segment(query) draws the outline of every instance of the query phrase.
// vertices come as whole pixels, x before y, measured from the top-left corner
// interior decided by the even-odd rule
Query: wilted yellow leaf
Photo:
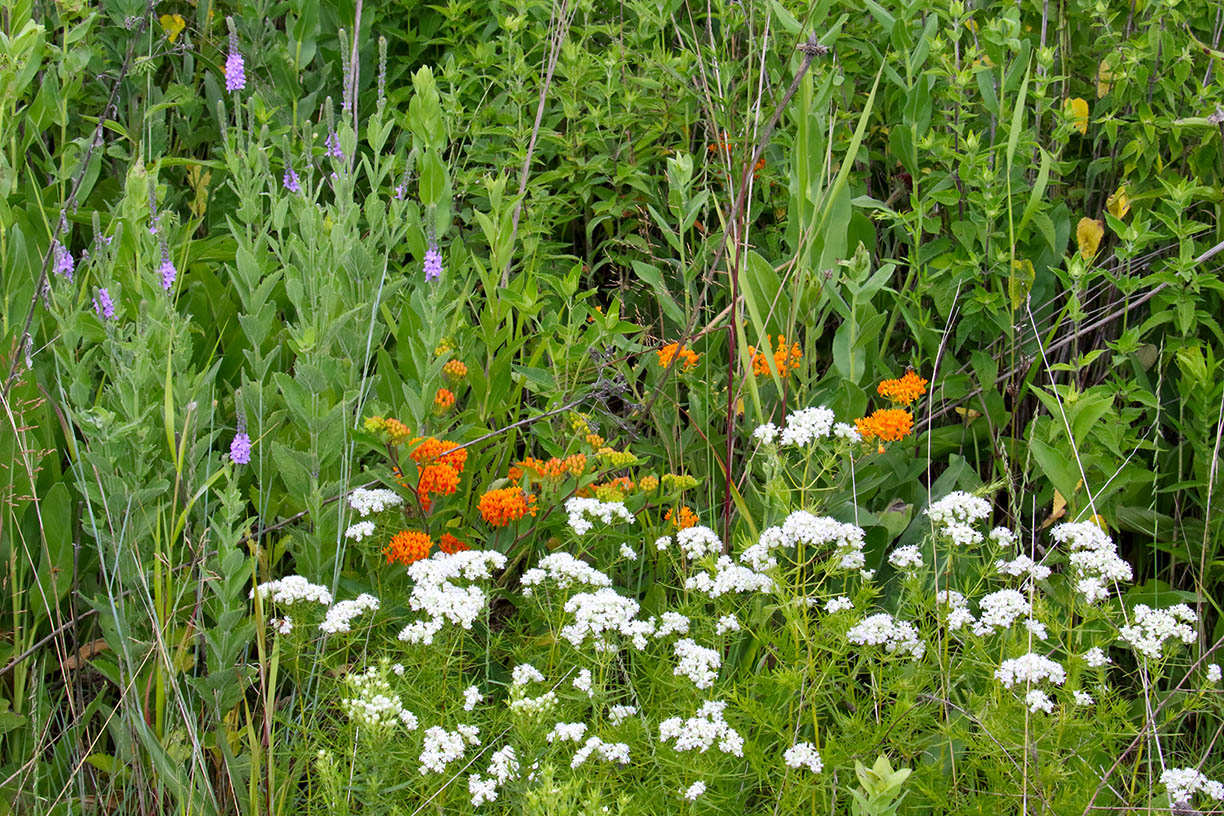
[[[186,22],[182,16],[178,14],[164,14],[159,19],[169,42],[174,43],[186,26]]]
[[[1089,107],[1087,101],[1079,97],[1066,100],[1064,106],[1065,110],[1073,117],[1073,121],[1074,126],[1082,135],[1086,135],[1089,121]]]
[[[1129,200],[1126,194],[1125,185],[1121,185],[1114,194],[1107,199],[1106,207],[1109,213],[1119,219],[1124,218],[1129,211]]]
[[[965,25],[969,30],[975,34],[977,34],[979,30],[978,25],[975,19],[970,18],[965,21]]]
[[[1089,260],[1097,254],[1099,246],[1104,234],[1104,227],[1102,221],[1084,217],[1077,224],[1076,235],[1079,250],[1084,260]]]
[[[1041,523],[1041,528],[1045,529],[1066,515],[1067,501],[1056,488],[1053,495],[1053,506],[1050,515]]]
[[[1103,532],[1108,532],[1108,527],[1103,517],[1099,514],[1095,514],[1088,520],[1098,526]]]
[[[1110,62],[1110,58],[1108,56],[1099,63],[1097,82],[1097,94],[1098,98],[1105,96],[1111,89],[1113,77],[1113,70]]]
[[[1008,282],[1009,295],[1013,311],[1018,310],[1029,294],[1035,279],[1035,270],[1031,261],[1027,259],[1012,259],[1012,272]]]
[[[954,410],[959,415],[968,423],[978,418],[982,415],[980,411],[970,408],[967,409],[958,405]]]

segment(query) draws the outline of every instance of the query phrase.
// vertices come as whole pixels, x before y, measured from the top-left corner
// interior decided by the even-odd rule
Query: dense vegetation
[[[1219,470],[1224,433],[1223,328],[1224,8],[1186,0],[939,3],[865,0],[540,0],[185,2],[3,0],[0,39],[0,803],[17,813],[961,813],[1224,812],[1224,523]]]

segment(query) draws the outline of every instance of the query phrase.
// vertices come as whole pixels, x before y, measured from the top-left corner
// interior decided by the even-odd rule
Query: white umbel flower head
[[[865,645],[882,646],[887,653],[892,654],[908,655],[914,660],[920,659],[925,653],[925,644],[920,638],[916,629],[911,623],[895,619],[889,613],[876,613],[862,620],[847,632],[847,640],[857,645]]]
[[[635,518],[622,502],[604,502],[593,498],[571,497],[565,504],[569,525],[576,535],[581,536],[591,531],[596,520],[608,526],[618,520],[634,524]]]
[[[814,774],[819,774],[823,768],[823,761],[815,746],[808,742],[799,742],[786,750],[784,757],[785,764],[792,769],[806,768]]]
[[[366,611],[376,611],[379,607],[379,599],[367,593],[363,593],[353,600],[341,601],[330,607],[327,612],[324,620],[320,625],[319,630],[329,634],[334,634],[350,631],[352,621]]]
[[[707,787],[705,782],[698,780],[691,785],[686,789],[679,790],[681,794],[687,801],[694,801],[706,792]]]
[[[316,603],[323,605],[330,605],[333,599],[329,590],[324,586],[310,583],[307,579],[299,575],[293,575],[263,583],[250,592],[249,597],[254,598],[257,594],[262,601],[270,598],[274,604],[286,606],[301,602]]]
[[[1030,652],[1017,658],[1005,660],[995,672],[995,676],[1008,689],[1019,683],[1024,684],[1036,683],[1047,680],[1056,685],[1062,685],[1066,678],[1065,670],[1059,663],[1042,655]]]
[[[821,439],[828,439],[832,433],[835,417],[833,411],[824,406],[797,410],[787,418],[786,426],[781,433],[781,446],[806,447]]]
[[[1131,625],[1120,627],[1120,638],[1140,654],[1153,659],[1160,659],[1166,642],[1178,640],[1186,644],[1193,644],[1198,634],[1191,624],[1197,621],[1197,614],[1185,604],[1176,604],[1163,610],[1153,609],[1144,604],[1138,604],[1133,609]]]
[[[403,504],[403,499],[399,494],[392,490],[381,488],[372,489],[356,488],[348,496],[349,504],[360,516],[365,517],[384,510],[398,507]]]

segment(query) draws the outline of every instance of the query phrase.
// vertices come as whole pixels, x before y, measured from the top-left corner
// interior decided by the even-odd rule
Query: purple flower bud
[[[403,200],[406,194],[406,187],[403,183],[395,187],[394,194],[394,198],[397,200]]]
[[[95,310],[101,320],[110,320],[115,318],[115,306],[106,288],[99,288],[97,294],[93,300]]]
[[[55,272],[65,277],[68,281],[72,282],[75,266],[75,262],[71,252],[67,249],[58,240],[53,243],[54,269]]]
[[[431,245],[425,255],[423,264],[424,268],[426,281],[429,282],[436,280],[440,277],[443,271],[442,257],[436,246]]]
[[[244,60],[241,54],[236,51],[231,51],[228,55],[225,65],[224,72],[226,83],[226,90],[232,92],[244,89],[245,85]]]
[[[177,274],[177,270],[168,253],[163,253],[163,258],[158,270],[161,274],[163,290],[169,291],[172,287],[175,281]]]
[[[244,431],[239,431],[234,437],[231,443],[230,450],[230,456],[232,461],[237,464],[244,465],[250,463],[251,441],[248,434]]]
[[[284,188],[293,193],[301,192],[300,181],[298,176],[292,167],[287,167],[284,173],[283,180],[283,184]]]

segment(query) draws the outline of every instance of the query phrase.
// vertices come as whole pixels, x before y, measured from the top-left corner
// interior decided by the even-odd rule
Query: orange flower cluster
[[[627,493],[635,491],[635,483],[628,476],[617,476],[606,482],[584,486],[575,491],[575,495],[585,498],[593,497],[605,502],[622,501]]]
[[[878,439],[880,443],[879,450],[883,452],[883,442],[891,442],[903,439],[912,433],[913,425],[913,417],[908,410],[901,409],[881,409],[873,412],[870,416],[855,420],[856,429],[866,443]]]
[[[471,549],[468,545],[449,533],[443,533],[440,538],[439,545],[439,549],[444,553],[449,554],[453,554]]]
[[[488,491],[478,501],[478,508],[484,520],[493,527],[502,527],[529,514],[534,517],[537,513],[536,496],[527,494],[518,486]]]
[[[389,443],[393,445],[399,445],[408,438],[410,432],[406,425],[394,418],[385,418],[381,416],[370,416],[365,419],[364,426],[366,430],[372,433],[385,433]]]
[[[593,433],[588,433],[583,440],[594,449],[598,449],[604,446],[606,440],[600,435]]]
[[[672,523],[677,530],[687,529],[697,525],[700,521],[699,517],[692,509],[687,506],[680,506],[673,518],[673,510],[668,510],[665,515],[664,520]]]
[[[457,448],[454,442],[439,440],[433,437],[416,437],[410,443],[413,447],[411,455],[414,460],[419,463],[430,463],[436,461],[441,464],[448,465],[461,473],[464,468],[467,457],[467,448]]]
[[[463,379],[467,375],[468,371],[467,366],[461,361],[453,359],[446,362],[442,370],[445,375],[456,382]]]
[[[779,335],[776,340],[776,346],[772,356],[779,375],[783,378],[788,378],[793,370],[797,369],[802,356],[802,352],[797,342],[791,344],[788,349],[785,336]],[[767,376],[770,372],[769,364],[766,355],[768,348],[758,352],[755,346],[750,345],[748,350],[752,360],[753,371],[756,376]],[[773,343],[772,336],[767,335],[767,343]]]
[[[398,562],[408,565],[429,556],[433,543],[429,536],[425,533],[417,531],[402,531],[395,534],[383,552],[387,559],[388,564]]]
[[[682,372],[687,372],[696,368],[699,361],[699,355],[686,346],[681,346],[677,341],[664,346],[656,352],[660,367],[666,368],[672,364],[673,359],[679,356],[680,360],[677,364]]]
[[[543,461],[530,457],[518,462],[509,469],[509,477],[516,482],[523,477],[524,472],[530,472],[538,481],[560,481],[568,475],[579,476],[586,471],[587,463],[587,457],[583,454],[579,453],[568,456],[563,459],[556,457]]]
[[[927,379],[922,378],[912,371],[908,371],[904,376],[898,379],[883,380],[877,387],[878,394],[883,397],[898,405],[910,405],[926,393]]]
[[[445,464],[432,464],[421,467],[417,489],[418,496],[423,510],[428,513],[431,509],[433,501],[431,495],[437,495],[444,496],[453,494],[457,490],[459,482],[459,473],[452,467]]]
[[[453,392],[445,388],[439,388],[436,393],[434,401],[434,411],[439,414],[443,414],[449,411],[455,405],[455,396]]]

